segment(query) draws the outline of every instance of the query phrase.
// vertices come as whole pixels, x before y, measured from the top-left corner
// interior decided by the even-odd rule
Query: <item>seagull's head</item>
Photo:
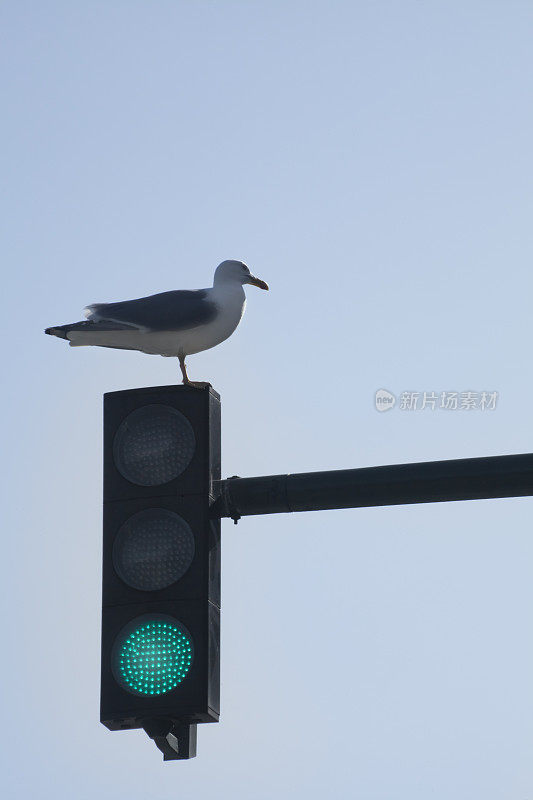
[[[227,260],[220,263],[215,272],[214,279],[214,285],[216,286],[229,283],[250,284],[265,290],[269,289],[268,285],[260,279],[252,275],[248,267],[244,262],[233,260]]]

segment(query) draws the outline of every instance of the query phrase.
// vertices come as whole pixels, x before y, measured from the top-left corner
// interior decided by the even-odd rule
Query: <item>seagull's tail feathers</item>
[[[56,326],[45,329],[46,334],[51,335],[68,340],[71,346],[80,346],[93,345],[119,347],[126,349],[130,349],[126,342],[121,341],[120,335],[129,332],[137,332],[137,327],[107,320],[99,321],[88,320],[60,326]],[[118,343],[114,343],[118,333]],[[110,344],[111,340],[114,344]]]
[[[50,327],[44,330],[45,334],[56,336],[59,338],[67,339],[67,331],[70,326],[66,325],[60,326]]]

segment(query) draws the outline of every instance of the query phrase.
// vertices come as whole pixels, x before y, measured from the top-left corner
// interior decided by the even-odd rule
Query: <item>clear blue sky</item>
[[[186,764],[164,764],[141,732],[110,733],[98,723],[101,529],[101,398],[104,391],[175,382],[179,372],[174,360],[94,348],[73,350],[41,333],[45,326],[75,321],[86,303],[133,298],[161,290],[208,286],[218,261],[240,258],[272,286],[269,294],[249,288],[247,313],[237,333],[221,347],[189,359],[190,377],[210,380],[223,398],[223,474],[251,475],[531,451],[531,355],[533,119],[533,4],[514,0],[450,2],[242,2],[7,0],[1,6],[3,303],[4,540],[3,720],[2,775],[9,798],[233,798],[352,797],[364,800],[531,800],[533,794],[532,501],[523,499],[252,518],[223,526],[222,722],[199,729],[199,758]],[[495,411],[375,411],[374,392],[382,387],[392,391],[499,391]]]

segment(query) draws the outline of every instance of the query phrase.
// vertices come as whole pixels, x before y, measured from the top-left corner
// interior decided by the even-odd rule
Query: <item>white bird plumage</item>
[[[212,287],[195,291],[181,290],[165,292],[147,297],[123,302],[91,305],[85,309],[86,321],[46,329],[46,333],[67,339],[71,346],[97,346],[140,351],[144,353],[178,358],[185,385],[206,385],[192,382],[188,378],[185,363],[186,356],[214,347],[229,337],[239,324],[245,309],[246,299],[243,285],[249,284],[268,290],[266,283],[252,275],[244,262],[232,260],[222,262],[216,269]]]

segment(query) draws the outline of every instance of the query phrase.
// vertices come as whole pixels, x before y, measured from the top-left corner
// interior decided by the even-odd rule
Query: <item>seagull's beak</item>
[[[267,283],[260,279],[254,276],[250,275],[247,281],[247,283],[251,284],[261,289],[269,291],[269,287]]]

